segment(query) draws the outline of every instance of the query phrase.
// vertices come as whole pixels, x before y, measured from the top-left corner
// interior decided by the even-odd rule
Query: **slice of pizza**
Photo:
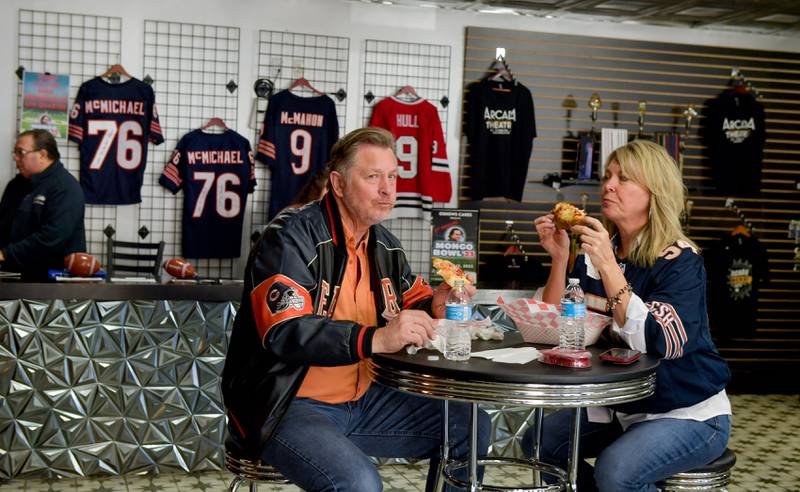
[[[566,230],[570,230],[573,225],[580,224],[586,216],[585,211],[576,207],[568,202],[557,202],[551,212],[554,216],[554,220],[556,228]]]
[[[448,260],[436,257],[433,257],[432,263],[438,274],[443,278],[446,283],[454,288],[456,280],[462,279],[466,285],[471,283],[462,268]]]

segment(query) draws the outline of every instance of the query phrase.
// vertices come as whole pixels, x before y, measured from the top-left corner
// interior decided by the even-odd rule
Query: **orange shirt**
[[[343,224],[348,256],[348,260],[332,319],[353,321],[366,326],[376,326],[377,322],[376,306],[370,283],[370,268],[367,251],[368,232],[357,246],[352,232]],[[367,390],[371,382],[367,369],[366,360],[362,360],[358,363],[344,366],[328,367],[311,366],[308,371],[297,394],[298,397],[305,397],[328,403],[340,403],[359,399]]]

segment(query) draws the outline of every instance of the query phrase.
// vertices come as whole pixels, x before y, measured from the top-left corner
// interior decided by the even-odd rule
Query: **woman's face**
[[[603,178],[602,195],[602,213],[609,220],[615,223],[618,227],[631,226],[637,228],[647,223],[649,215],[650,192],[644,187],[623,174],[617,161],[612,161],[607,167]]]

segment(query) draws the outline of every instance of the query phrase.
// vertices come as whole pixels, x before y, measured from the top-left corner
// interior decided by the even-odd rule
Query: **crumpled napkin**
[[[511,347],[506,348],[475,352],[471,353],[471,357],[486,358],[494,362],[507,363],[513,363],[524,364],[537,359],[540,357],[540,353],[535,347]]]
[[[493,325],[491,319],[487,318],[482,320],[471,320],[466,322],[469,326],[472,340],[480,339],[483,340],[498,340],[502,341],[504,338],[504,331]],[[435,333],[433,339],[426,342],[423,348],[438,351],[444,354],[445,335],[448,325],[454,322],[452,320],[438,319],[435,328]],[[412,355],[418,352],[420,348],[409,344],[406,348],[407,353]]]

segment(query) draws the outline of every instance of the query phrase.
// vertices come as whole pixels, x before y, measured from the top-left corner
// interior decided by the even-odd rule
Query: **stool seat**
[[[736,457],[734,452],[726,448],[722,455],[707,465],[701,466],[686,472],[675,474],[657,485],[663,492],[692,491],[725,491],[730,482],[730,471],[736,463]]]
[[[229,487],[229,492],[236,492],[241,484],[245,482],[250,482],[250,491],[254,492],[258,489],[256,483],[280,484],[287,484],[292,483],[273,467],[259,460],[252,460],[240,457],[226,448],[225,455],[225,467],[236,476],[234,478]]]

